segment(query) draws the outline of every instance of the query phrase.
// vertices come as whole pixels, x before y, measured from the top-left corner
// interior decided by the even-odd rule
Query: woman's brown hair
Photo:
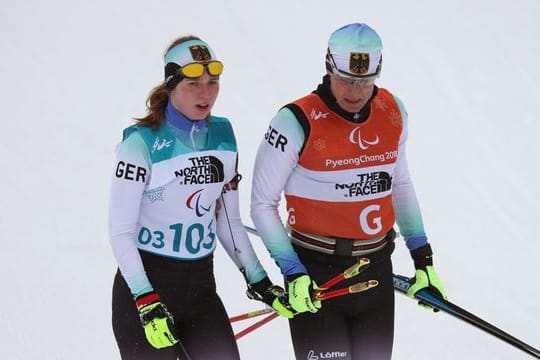
[[[169,92],[167,89],[165,81],[162,81],[161,83],[152,89],[146,101],[147,112],[146,116],[139,118],[134,118],[137,125],[141,126],[150,127],[155,130],[160,126],[165,116],[165,111],[169,98]],[[176,39],[166,48],[165,54],[171,49],[177,45],[192,40],[200,40],[200,38],[192,35],[188,35]]]

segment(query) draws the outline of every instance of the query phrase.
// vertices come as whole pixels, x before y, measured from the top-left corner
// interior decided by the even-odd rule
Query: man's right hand
[[[312,295],[317,287],[314,281],[312,281],[309,275],[301,273],[299,274],[295,274],[287,277],[288,291],[288,301],[292,308],[298,313],[307,312],[316,313],[321,307],[321,301],[312,301]]]

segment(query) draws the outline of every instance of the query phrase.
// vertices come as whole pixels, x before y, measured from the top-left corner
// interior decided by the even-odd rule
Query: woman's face
[[[359,112],[369,100],[373,92],[374,84],[370,83],[366,85],[355,84],[354,82],[334,74],[330,74],[330,88],[339,106],[348,112],[353,113]]]
[[[206,118],[210,113],[219,93],[219,76],[212,76],[205,72],[201,77],[193,79],[187,78],[182,79],[170,93],[170,99],[173,106],[181,113],[190,120],[201,120]]]

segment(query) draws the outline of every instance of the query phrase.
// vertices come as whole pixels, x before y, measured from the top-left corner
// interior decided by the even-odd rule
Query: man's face
[[[374,82],[370,81],[364,82],[351,79],[347,77],[343,77],[335,74],[329,73],[330,77],[330,88],[332,93],[336,99],[339,106],[348,112],[355,113],[360,111],[370,99],[373,92]]]

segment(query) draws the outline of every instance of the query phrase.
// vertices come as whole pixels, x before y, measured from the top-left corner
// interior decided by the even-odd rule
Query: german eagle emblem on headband
[[[350,62],[349,66],[351,74],[362,75],[367,73],[369,69],[370,57],[368,53],[350,53]]]
[[[201,61],[206,61],[211,59],[211,55],[207,47],[203,45],[194,45],[189,47],[189,50],[194,61],[203,62]]]

